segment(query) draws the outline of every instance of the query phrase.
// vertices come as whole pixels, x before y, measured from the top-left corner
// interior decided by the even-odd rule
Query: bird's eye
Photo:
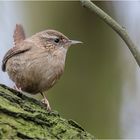
[[[55,44],[56,43],[59,43],[60,40],[61,39],[58,38],[54,39]]]

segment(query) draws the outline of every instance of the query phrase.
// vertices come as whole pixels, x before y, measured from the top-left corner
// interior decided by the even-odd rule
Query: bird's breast
[[[45,52],[44,50],[40,49],[34,49],[36,50],[31,50],[26,53],[21,54],[13,57],[8,60],[7,65],[7,71],[11,79],[15,82],[18,87],[21,87],[22,90],[33,94],[47,90],[52,87],[61,76],[63,74],[65,63],[65,58],[66,54],[61,51],[56,53],[55,52],[51,54]]]

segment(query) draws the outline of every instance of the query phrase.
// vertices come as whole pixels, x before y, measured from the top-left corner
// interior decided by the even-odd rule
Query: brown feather
[[[23,53],[30,50],[31,46],[24,46],[26,47],[22,46],[24,47],[20,47],[16,46],[18,47],[14,47],[9,50],[5,55],[2,61],[2,71],[4,71],[5,73],[6,69],[6,64],[8,60],[9,59],[14,56],[18,54]]]
[[[22,26],[23,25],[17,24],[16,25],[15,30],[13,35],[15,47],[16,46],[22,41],[25,40],[25,35],[24,30]]]

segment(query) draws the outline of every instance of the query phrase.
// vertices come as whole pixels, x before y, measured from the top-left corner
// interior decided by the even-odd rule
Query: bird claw
[[[46,99],[48,98],[45,98],[40,101],[45,105],[45,106],[47,109],[47,111],[51,112],[51,108],[48,100]]]
[[[14,84],[13,88],[18,91],[21,92],[22,92],[21,88],[15,85]]]

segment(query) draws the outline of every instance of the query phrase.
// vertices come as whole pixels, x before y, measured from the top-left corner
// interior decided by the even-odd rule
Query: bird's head
[[[54,30],[48,30],[41,32],[40,38],[43,40],[44,40],[44,41],[46,45],[46,47],[50,47],[48,46],[52,47],[53,46],[54,48],[58,48],[58,49],[63,47],[63,48],[67,49],[72,45],[80,43],[82,43],[81,41],[71,40],[63,34],[61,32]]]

